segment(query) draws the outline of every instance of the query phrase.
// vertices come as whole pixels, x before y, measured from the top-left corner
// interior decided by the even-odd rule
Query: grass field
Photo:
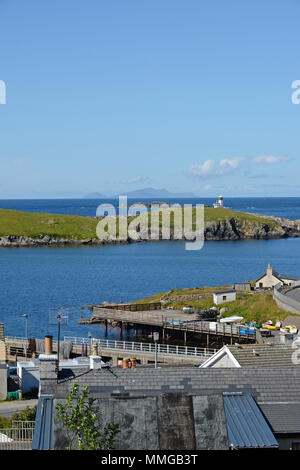
[[[96,228],[98,221],[96,218],[90,217],[67,215],[60,215],[41,213],[35,213],[23,212],[14,210],[0,209],[0,236],[24,236],[34,238],[47,235],[56,238],[60,238],[78,240],[96,238]],[[226,209],[206,207],[204,215],[205,223],[229,220],[233,218],[243,220],[247,224],[256,223],[272,227],[277,223],[271,220]],[[174,217],[170,218],[170,228],[174,228]],[[195,210],[194,208],[193,216],[195,221]],[[128,222],[132,221],[133,217],[130,217]]]
[[[224,316],[238,315],[243,317],[245,321],[253,321],[257,323],[262,323],[268,320],[276,321],[285,319],[290,314],[277,306],[276,302],[273,300],[273,296],[271,291],[255,293],[252,291],[248,293],[244,292],[237,292],[237,297],[236,301],[226,303],[219,305],[220,308],[224,307],[228,308]],[[218,290],[229,289],[232,285],[228,286],[209,287],[188,289],[174,289],[166,293],[162,293],[156,294],[150,297],[139,300],[138,302],[151,302],[158,301],[162,298],[167,299],[171,296],[172,300],[167,304],[175,309],[181,309],[185,306],[190,305],[197,309],[208,308],[214,306],[212,293]],[[196,299],[192,298],[183,300],[181,296],[191,296],[193,295],[202,295],[203,298]]]
[[[95,238],[97,221],[96,218],[67,215],[59,215],[40,213],[31,213],[12,210],[0,209],[0,236],[25,236],[33,238],[37,238],[42,235],[48,235],[54,238],[77,239]]]

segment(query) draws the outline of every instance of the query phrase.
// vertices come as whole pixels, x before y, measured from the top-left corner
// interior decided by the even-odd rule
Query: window
[[[223,301],[226,300],[226,295],[223,296]]]
[[[290,449],[295,450],[300,450],[300,442],[292,442],[292,448]]]

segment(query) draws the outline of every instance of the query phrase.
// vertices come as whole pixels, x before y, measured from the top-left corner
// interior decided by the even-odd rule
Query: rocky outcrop
[[[263,218],[263,222],[253,221],[242,218],[234,217],[226,220],[209,222],[205,222],[204,239],[208,241],[230,240],[265,239],[274,239],[292,237],[300,237],[300,220],[292,220],[256,214],[254,216]],[[112,238],[106,240],[102,240],[95,238],[79,240],[75,239],[61,239],[50,236],[41,235],[37,238],[33,238],[24,236],[8,236],[0,237],[0,247],[32,247],[45,246],[86,245],[127,244],[125,243],[144,241],[151,241],[150,230],[146,227],[141,226],[138,233],[136,233],[135,239],[129,238],[126,240],[120,240]],[[172,241],[178,238],[172,229],[169,237]],[[158,242],[158,233],[155,239]],[[248,214],[253,216],[254,214]]]
[[[127,241],[117,240],[100,240],[96,238],[92,239],[85,239],[81,240],[73,239],[59,239],[48,235],[46,236],[41,236],[37,238],[33,238],[24,236],[12,236],[0,237],[0,247],[28,247],[51,246],[62,246],[71,245],[78,246],[114,244],[121,244],[127,243]]]

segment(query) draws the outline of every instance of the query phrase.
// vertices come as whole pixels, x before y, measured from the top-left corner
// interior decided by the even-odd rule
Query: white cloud
[[[225,158],[218,162],[215,160],[209,159],[211,160],[207,160],[202,164],[192,164],[189,169],[189,174],[194,177],[199,178],[211,177],[218,176],[222,176],[228,174],[232,172],[239,167],[240,164],[244,161],[244,157],[235,157],[231,158]]]
[[[143,182],[149,181],[151,179],[148,177],[137,176],[137,177],[126,179],[125,178],[120,180],[120,183],[123,184],[133,184]]]
[[[253,158],[253,162],[260,164],[268,164],[268,165],[290,160],[290,157],[286,157],[269,155],[262,155],[264,156],[260,156]]]

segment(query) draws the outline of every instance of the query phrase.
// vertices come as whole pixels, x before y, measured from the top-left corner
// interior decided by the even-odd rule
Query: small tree
[[[88,386],[84,387],[82,393],[79,392],[79,386],[75,383],[70,392],[66,397],[66,404],[59,403],[56,408],[58,417],[65,426],[68,439],[68,443],[67,450],[71,450],[75,440],[77,440],[77,450],[110,450],[115,440],[115,437],[119,431],[119,426],[111,423],[107,424],[104,429],[102,435],[99,430],[98,416],[93,407],[95,399],[88,397],[89,393]]]

